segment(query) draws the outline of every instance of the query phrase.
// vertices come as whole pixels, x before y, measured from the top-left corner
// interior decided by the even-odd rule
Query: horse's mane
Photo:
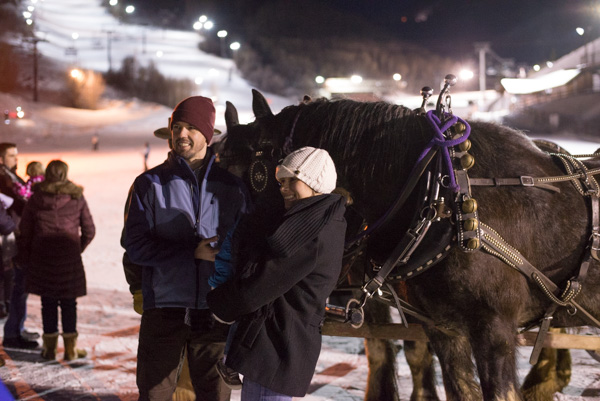
[[[278,116],[288,121],[298,118],[293,130],[294,148],[309,145],[327,149],[335,160],[339,175],[348,178],[355,177],[362,180],[377,180],[382,178],[388,182],[379,184],[396,184],[394,177],[399,177],[393,172],[405,168],[416,160],[419,153],[431,137],[431,133],[425,125],[424,119],[409,108],[384,102],[361,102],[345,99],[334,100],[318,99],[304,104],[286,107]]]

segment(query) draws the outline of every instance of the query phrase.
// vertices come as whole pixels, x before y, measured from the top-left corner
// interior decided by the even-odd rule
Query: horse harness
[[[434,138],[419,159],[399,198],[385,215],[389,219],[400,207],[406,198],[406,191],[412,191],[423,172],[431,165],[427,185],[429,190],[424,199],[424,205],[417,219],[382,265],[372,262],[375,275],[361,287],[363,294],[360,300],[351,300],[346,308],[346,319],[355,327],[362,325],[363,307],[367,300],[376,294],[381,295],[381,287],[389,280],[406,280],[422,273],[443,259],[452,248],[450,241],[455,240],[462,251],[471,252],[482,250],[500,259],[535,283],[552,302],[540,322],[531,325],[523,331],[540,326],[530,361],[536,364],[553,316],[558,307],[566,307],[571,316],[579,311],[583,319],[592,325],[600,327],[600,321],[574,300],[580,292],[592,259],[600,261],[600,186],[594,176],[600,174],[600,168],[589,170],[579,158],[599,157],[600,153],[574,156],[564,153],[549,153],[561,162],[568,175],[548,177],[523,176],[516,178],[470,178],[467,170],[474,165],[474,157],[468,153],[470,127],[464,120],[452,115],[449,100],[448,87],[454,85],[450,74],[439,98],[445,95],[450,113],[445,113],[439,101],[435,111],[426,112],[426,117],[434,131]],[[570,279],[562,290],[532,264],[515,248],[509,244],[493,229],[479,220],[477,201],[471,195],[471,186],[511,186],[534,187],[555,192],[561,192],[553,183],[571,181],[579,193],[591,199],[591,233],[588,244],[577,274]],[[410,263],[410,258],[417,250],[431,227],[443,221],[447,222],[453,213],[456,217],[455,232],[453,236],[448,236],[448,229],[441,230],[444,240],[439,241],[432,257],[427,258],[424,263]],[[430,326],[433,322],[409,304],[399,299],[393,290],[388,288],[404,324],[408,325],[402,311],[414,316]],[[455,209],[451,209],[440,195],[440,185],[453,191],[455,198]],[[422,92],[425,104],[426,94],[431,95],[425,88]],[[447,331],[442,327],[433,326],[441,330]],[[447,175],[443,174],[445,166]],[[377,227],[384,223],[378,222]]]
[[[419,158],[398,198],[381,218],[354,238],[346,242],[346,250],[355,254],[363,239],[389,221],[400,209],[422,178],[426,176],[426,188],[423,195],[422,207],[414,222],[382,265],[372,262],[374,276],[361,287],[361,300],[351,299],[345,307],[327,305],[328,314],[357,328],[364,323],[364,306],[367,300],[375,295],[384,299],[381,289],[384,285],[393,299],[387,301],[397,306],[403,325],[408,326],[404,313],[412,315],[426,324],[452,335],[450,330],[435,325],[434,321],[405,301],[400,299],[390,285],[389,280],[407,280],[424,272],[445,258],[453,247],[452,240],[464,252],[486,251],[517,270],[538,286],[552,302],[539,323],[534,323],[523,331],[540,326],[530,361],[536,363],[555,310],[565,306],[572,315],[579,311],[584,319],[594,326],[600,327],[600,322],[574,300],[580,292],[592,259],[600,261],[600,186],[594,176],[600,174],[600,168],[589,170],[578,158],[600,157],[596,154],[572,156],[564,153],[549,153],[562,162],[568,175],[549,177],[524,176],[513,178],[470,178],[467,171],[474,165],[474,157],[468,153],[471,146],[469,139],[470,127],[467,122],[452,114],[449,88],[456,83],[456,77],[449,74],[440,93],[435,111],[425,111],[425,104],[433,92],[428,86],[422,89],[423,103],[417,112],[425,116],[434,132],[433,138]],[[555,192],[561,192],[553,183],[571,181],[581,195],[591,198],[592,233],[577,275],[569,280],[563,291],[532,264],[515,248],[509,244],[493,229],[479,220],[477,201],[471,195],[471,186],[511,186],[534,187]],[[251,190],[260,194],[266,187],[268,177],[272,175],[273,161],[280,157],[270,143],[264,143],[255,152],[250,168]],[[290,153],[292,140],[297,121],[303,109],[301,104],[283,148],[284,154]],[[429,231],[434,238],[433,252],[419,247]],[[454,208],[450,207],[441,194],[443,189],[448,189],[454,197]],[[456,217],[455,225],[449,221],[453,213]]]

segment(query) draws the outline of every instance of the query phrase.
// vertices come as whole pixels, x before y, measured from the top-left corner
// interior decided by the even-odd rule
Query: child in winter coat
[[[38,161],[31,161],[27,166],[26,172],[29,178],[25,184],[22,184],[18,182],[15,182],[15,192],[17,193],[26,200],[30,198],[33,193],[33,189],[32,188],[34,184],[44,181],[44,173],[45,173],[43,165]]]

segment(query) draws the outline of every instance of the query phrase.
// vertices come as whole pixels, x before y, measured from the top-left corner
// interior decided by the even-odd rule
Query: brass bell
[[[474,218],[470,218],[466,220],[465,219],[463,226],[466,231],[475,231],[478,227],[478,220]]]
[[[465,213],[473,213],[477,210],[478,206],[477,202],[475,199],[471,198],[466,200],[462,203],[462,211]]]
[[[479,239],[475,238],[472,238],[467,241],[466,248],[471,249],[477,249],[479,246]]]
[[[464,140],[466,141],[461,142],[458,146],[460,151],[466,152],[467,151],[471,148],[471,141],[468,139]]]
[[[458,134],[462,134],[466,131],[466,127],[464,123],[460,122],[457,122],[452,126],[455,133]]]
[[[474,166],[474,157],[471,155],[467,153],[468,154],[464,154],[460,159],[461,167],[462,165],[463,169],[468,169]]]

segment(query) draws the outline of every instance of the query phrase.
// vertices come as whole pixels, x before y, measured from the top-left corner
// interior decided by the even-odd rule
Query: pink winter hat
[[[215,114],[215,108],[211,99],[200,96],[193,96],[182,100],[174,109],[171,117],[170,130],[172,127],[173,123],[181,121],[192,125],[199,129],[209,144],[214,134]]]

